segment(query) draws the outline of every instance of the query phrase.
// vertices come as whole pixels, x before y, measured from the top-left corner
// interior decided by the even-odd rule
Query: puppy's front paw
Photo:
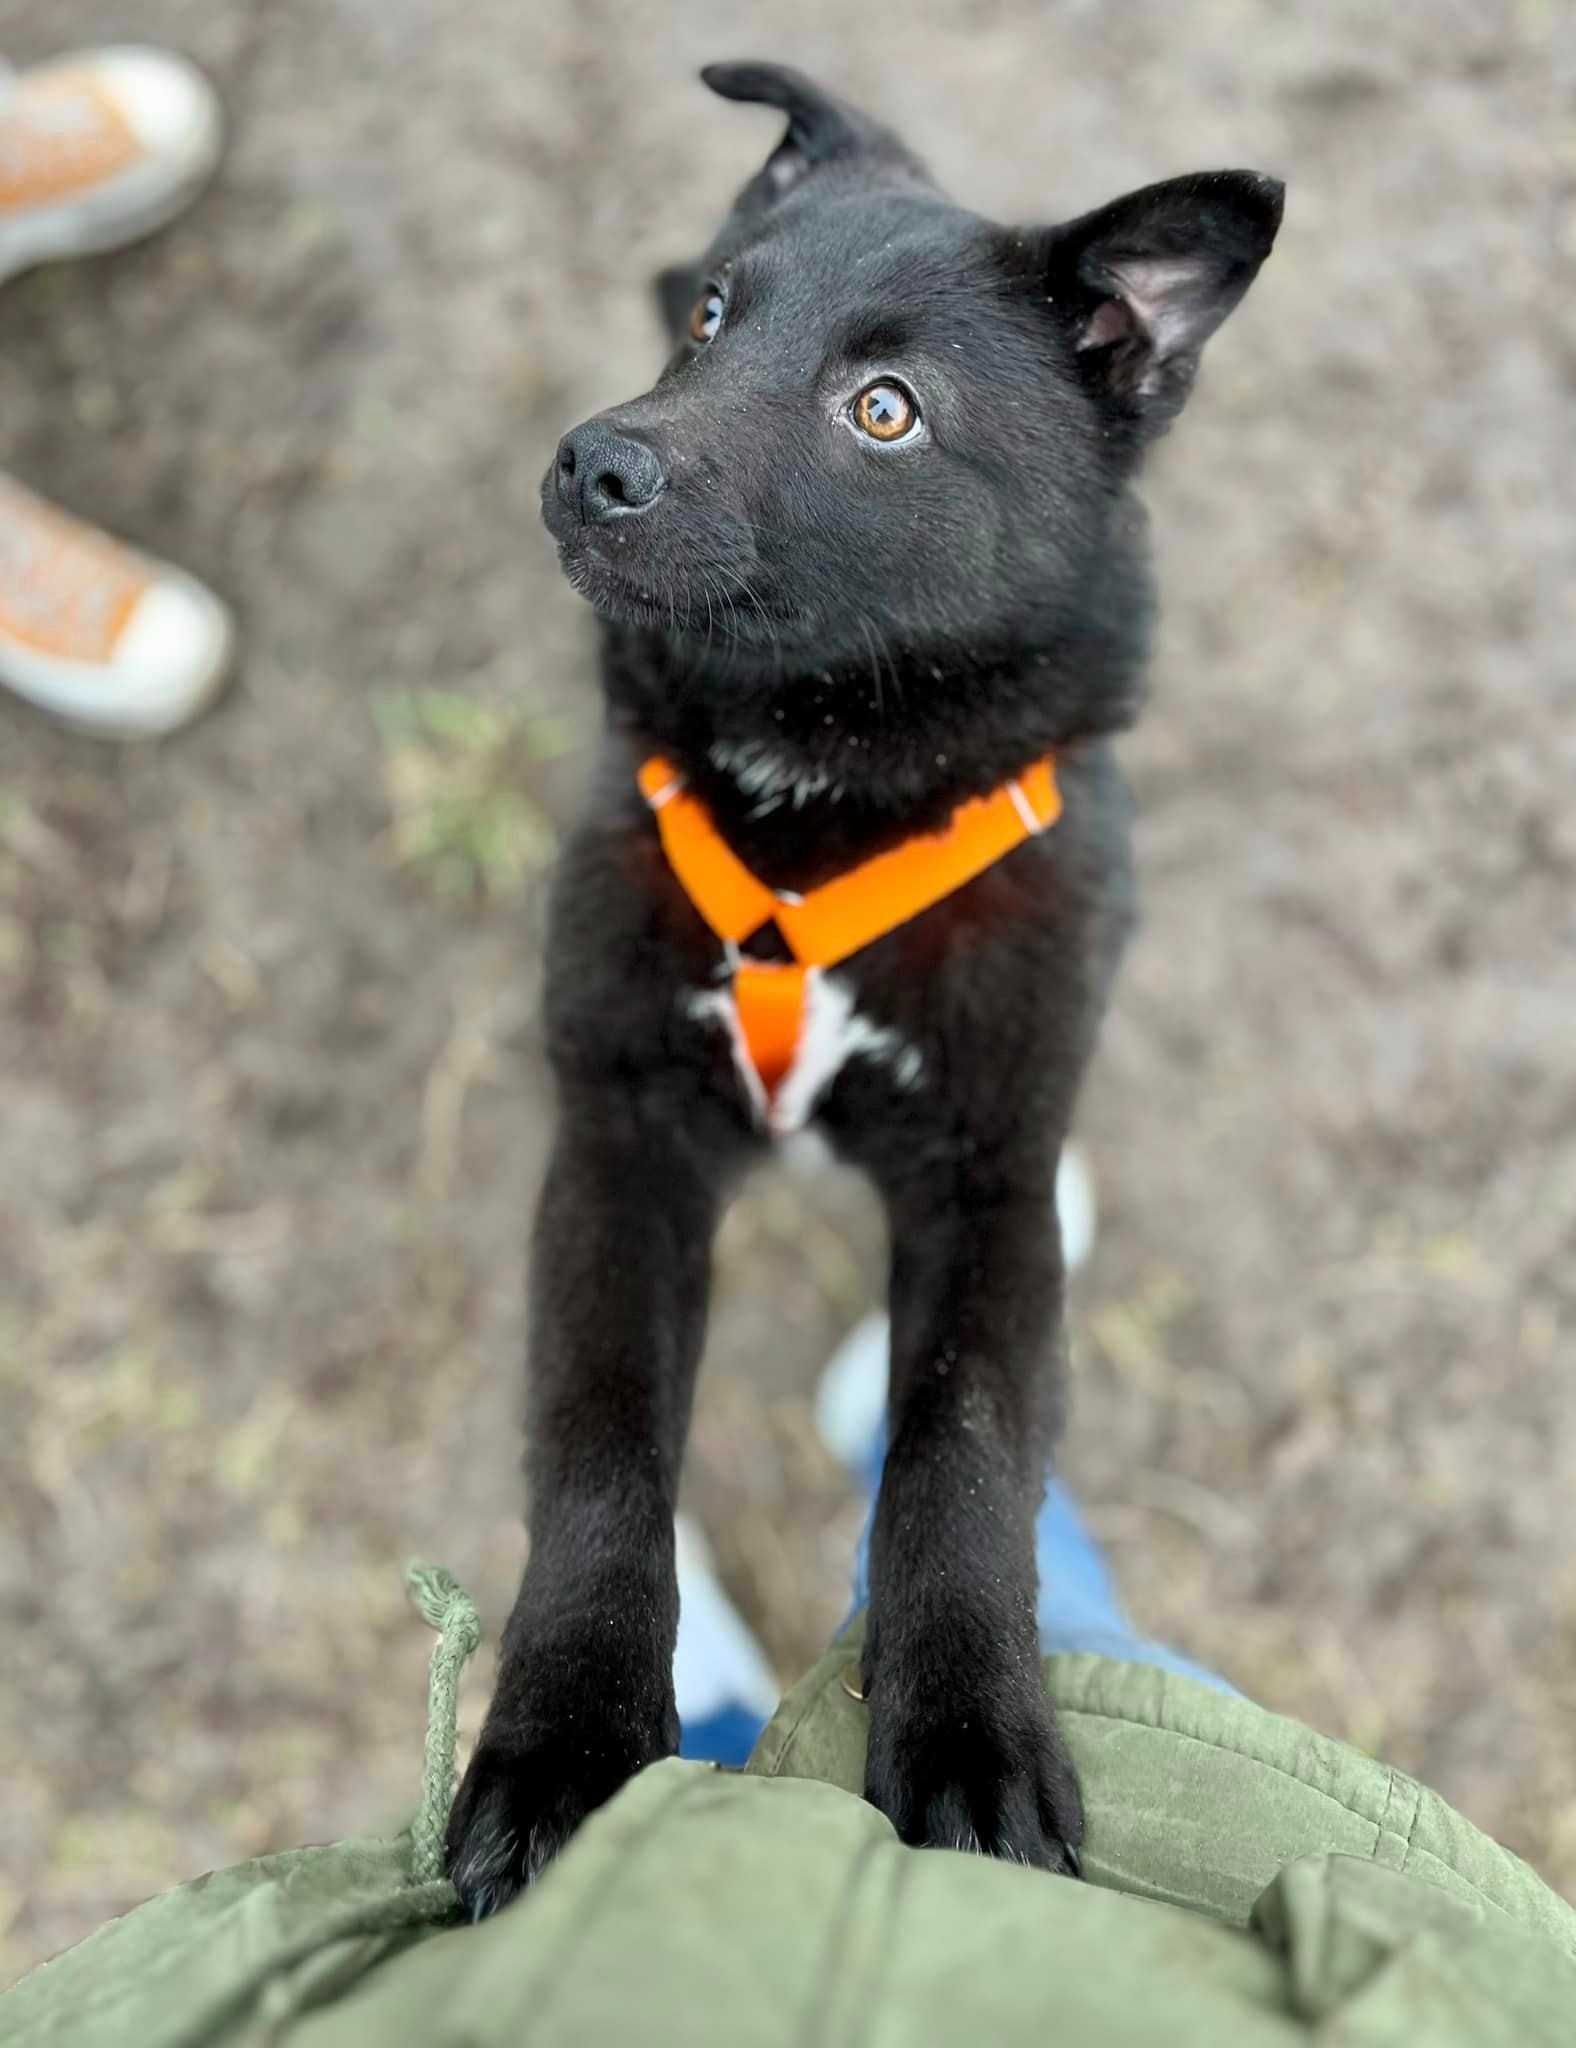
[[[981,1853],[1074,1877],[1081,1875],[1078,1850],[1083,1834],[1082,1802],[1072,1764],[1038,1684],[1038,1672],[1030,1685],[1014,1674],[998,1673],[995,1682],[948,1679],[942,1687],[873,1679],[866,1797],[892,1820],[901,1838],[914,1846],[944,1847]]]
[[[636,1771],[678,1749],[678,1725],[669,1681],[643,1688],[645,1703],[630,1710],[631,1686],[623,1688],[624,1711],[614,1712],[577,1689],[557,1699],[540,1696],[523,1701],[496,1702],[456,1797],[447,1832],[446,1855],[449,1874],[471,1919],[480,1919],[502,1908],[537,1878],[590,1812],[610,1799]]]

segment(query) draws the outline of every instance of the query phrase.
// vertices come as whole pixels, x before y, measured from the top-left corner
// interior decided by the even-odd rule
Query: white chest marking
[[[757,1120],[777,1138],[799,1130],[810,1121],[818,1100],[850,1058],[870,1058],[888,1066],[898,1088],[911,1091],[923,1077],[923,1057],[892,1028],[874,1025],[854,1011],[852,990],[825,971],[811,968],[806,975],[805,1015],[796,1057],[769,1104],[746,1045],[730,988],[691,992],[684,1007],[691,1016],[720,1024],[729,1034],[734,1062]]]
[[[789,800],[797,811],[813,799],[824,796],[836,801],[844,792],[844,786],[826,766],[806,766],[785,753],[778,753],[769,743],[749,742],[738,745],[717,742],[708,750],[712,765],[731,779],[742,794],[756,799],[753,815],[763,816]]]

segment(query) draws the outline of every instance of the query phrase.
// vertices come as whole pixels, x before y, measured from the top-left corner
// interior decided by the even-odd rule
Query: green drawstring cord
[[[430,1662],[428,1709],[420,1809],[412,1825],[412,1878],[418,1885],[444,1880],[444,1840],[455,1790],[455,1760],[458,1690],[463,1667],[478,1646],[482,1628],[470,1597],[447,1570],[439,1566],[412,1564],[406,1569],[406,1586],[423,1618],[438,1634]]]

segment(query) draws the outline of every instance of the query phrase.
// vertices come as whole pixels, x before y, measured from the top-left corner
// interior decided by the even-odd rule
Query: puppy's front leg
[[[913,1160],[886,1187],[893,1239],[890,1443],[872,1532],[870,1613],[863,1672],[871,1720],[866,1792],[910,1843],[972,1849],[1075,1875],[1083,1815],[1076,1780],[1043,1696],[1037,1644],[1034,1530],[1057,1407],[1055,1371],[1062,1301],[1062,1265],[1053,1206],[1054,1148],[984,1165],[974,1158]]]
[[[504,1633],[496,1693],[449,1822],[448,1863],[461,1899],[475,1918],[496,1909],[532,1880],[585,1816],[645,1764],[676,1751],[679,1733],[671,1681],[677,1613],[672,1517],[695,1372],[704,1332],[711,1243],[718,1205],[725,1142],[705,1112],[610,1083],[568,1091],[538,1214],[532,1270],[530,1391],[527,1411],[530,1551],[523,1583]]]

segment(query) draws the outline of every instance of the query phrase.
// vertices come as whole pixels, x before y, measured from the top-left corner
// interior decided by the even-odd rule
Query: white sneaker
[[[167,733],[189,721],[223,687],[234,649],[234,622],[220,600],[189,575],[139,554],[48,504],[0,472],[0,684],[66,721],[107,737],[140,737]]]
[[[850,1470],[861,1470],[885,1421],[889,1368],[890,1325],[886,1311],[868,1312],[845,1337],[822,1372],[813,1409],[819,1433],[833,1454]],[[1085,1263],[1094,1245],[1097,1217],[1093,1178],[1084,1153],[1074,1142],[1062,1148],[1054,1192],[1066,1271],[1073,1272]]]
[[[680,1597],[679,1619],[673,1667],[676,1707],[683,1725],[693,1728],[729,1708],[743,1708],[764,1722],[776,1708],[782,1691],[754,1637],[717,1579],[710,1549],[701,1528],[686,1514],[675,1515],[676,1571]]]
[[[217,96],[202,74],[184,58],[131,45],[91,51],[18,73],[0,68],[0,281],[45,260],[116,248],[157,230],[189,204],[219,161],[223,124]]]

